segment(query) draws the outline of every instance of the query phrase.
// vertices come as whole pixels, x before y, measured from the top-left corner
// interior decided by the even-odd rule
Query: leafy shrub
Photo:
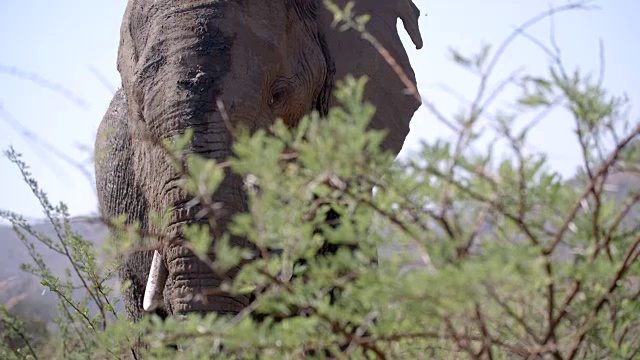
[[[97,253],[69,227],[65,206],[52,207],[15,152],[7,153],[33,189],[59,233],[57,240],[43,239],[53,251],[65,253],[84,290],[84,300],[73,300],[74,282],[53,276],[33,252],[34,265],[24,267],[60,298],[59,330],[64,341],[53,347],[62,358],[142,357],[147,358],[376,358],[380,359],[485,358],[634,358],[640,350],[640,262],[640,239],[637,218],[631,218],[640,195],[637,188],[611,198],[608,179],[617,174],[637,171],[639,149],[635,144],[640,126],[624,117],[624,99],[607,95],[600,82],[565,69],[558,53],[553,57],[547,77],[519,76],[516,80],[522,91],[511,110],[493,114],[486,109],[503,86],[489,92],[486,82],[502,52],[485,47],[475,57],[453,52],[454,61],[480,76],[478,99],[461,115],[449,119],[426,101],[426,107],[455,131],[455,138],[426,143],[414,158],[395,161],[378,147],[385,133],[365,130],[375,107],[362,101],[366,79],[345,78],[336,94],[342,105],[331,110],[326,119],[311,113],[293,130],[280,123],[252,134],[236,133],[235,157],[224,164],[192,156],[185,174],[187,187],[195,197],[206,199],[215,189],[225,166],[245,177],[250,205],[249,213],[237,215],[228,233],[245,237],[258,248],[255,254],[231,247],[225,237],[215,243],[218,258],[209,265],[220,271],[253,256],[233,283],[222,285],[236,294],[256,293],[256,302],[236,316],[205,315],[162,320],[152,315],[133,325],[112,309],[116,300],[104,283],[111,275],[111,267],[97,266]],[[578,181],[568,182],[548,167],[545,155],[525,150],[529,132],[551,108],[563,108],[575,124],[575,139],[583,150],[583,165]],[[196,225],[184,230],[194,251],[203,255],[211,240],[207,230]],[[484,128],[493,129],[492,136],[508,145],[510,157],[496,157],[492,146],[478,146]],[[184,138],[166,146],[168,159],[178,159],[190,134],[185,132]],[[121,230],[118,242],[132,242],[131,227],[113,219],[109,225]],[[28,224],[16,214],[1,212],[18,231],[29,232]],[[331,210],[340,215],[339,224],[326,224],[326,214]],[[38,348],[3,353],[20,358],[27,351],[37,356]],[[362,24],[343,15],[347,28]],[[330,243],[337,251],[317,253]],[[407,269],[407,263],[418,259],[418,268]],[[90,312],[86,304],[93,302],[100,310]],[[28,345],[11,343],[3,346],[13,349]]]

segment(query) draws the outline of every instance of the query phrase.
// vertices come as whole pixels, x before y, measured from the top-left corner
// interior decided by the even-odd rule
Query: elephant
[[[192,128],[193,136],[185,151],[221,162],[232,155],[233,136],[228,125],[242,125],[251,131],[269,126],[277,117],[292,127],[306,114],[314,110],[323,115],[338,102],[332,95],[335,81],[348,74],[369,76],[364,98],[378,107],[369,127],[387,131],[382,147],[397,156],[409,131],[409,122],[421,103],[415,95],[408,94],[405,85],[377,49],[352,30],[341,32],[332,27],[333,16],[320,0],[129,0],[122,21],[117,62],[122,84],[115,94],[98,128],[95,146],[95,178],[101,216],[107,220],[123,215],[127,224],[137,223],[144,232],[179,238],[181,225],[200,222],[197,206],[190,205],[189,196],[180,186],[181,175],[167,160],[164,151],[155,140],[170,140]],[[133,321],[140,320],[147,311],[166,316],[213,312],[234,315],[249,305],[251,297],[226,294],[217,289],[223,280],[233,278],[241,268],[236,266],[224,274],[215,273],[182,243],[163,243],[155,250],[153,244],[124,252],[118,270],[119,279],[130,284],[122,293],[127,315]],[[354,9],[355,14],[371,14],[367,29],[391,55],[413,85],[417,85],[415,74],[396,28],[398,17],[418,50],[423,46],[418,23],[420,12],[411,0],[357,0]],[[227,169],[223,180],[211,199],[221,206],[215,216],[222,231],[233,215],[247,210],[247,198],[241,178]],[[170,209],[175,209],[168,226],[160,228],[149,220],[152,213]],[[231,237],[232,245],[251,247],[246,239]],[[337,0],[336,5],[344,7],[346,0]]]

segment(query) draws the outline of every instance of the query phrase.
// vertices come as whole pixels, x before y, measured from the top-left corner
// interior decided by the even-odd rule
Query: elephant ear
[[[332,26],[333,16],[329,10],[321,5],[319,11],[320,29],[324,36],[329,52],[334,63],[336,79],[342,79],[350,73],[357,77],[365,75],[369,78],[365,92],[365,99],[375,105],[377,110],[371,122],[371,128],[388,131],[383,147],[397,155],[400,151],[408,133],[410,120],[421,103],[407,91],[406,87],[393,69],[371,43],[362,39],[359,33],[354,30],[341,31]],[[365,27],[392,56],[411,82],[416,85],[415,75],[404,47],[397,31],[397,18],[401,19],[407,32],[417,49],[421,49],[423,44],[418,24],[420,11],[411,0],[355,0],[353,11],[355,16],[369,14],[371,18]],[[334,0],[335,4],[343,9],[349,0]],[[330,107],[335,105],[336,99],[331,99]]]

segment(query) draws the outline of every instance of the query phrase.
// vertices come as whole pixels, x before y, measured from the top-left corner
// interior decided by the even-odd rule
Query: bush
[[[631,217],[640,196],[637,188],[615,198],[608,195],[611,176],[637,171],[639,126],[625,118],[623,98],[608,96],[600,83],[578,73],[567,72],[557,52],[545,77],[521,76],[516,80],[522,90],[513,110],[491,115],[487,110],[496,93],[486,89],[486,82],[502,52],[485,47],[475,57],[453,52],[453,60],[481,77],[478,98],[462,115],[449,120],[427,101],[424,105],[456,131],[456,138],[423,144],[420,152],[410,160],[393,162],[393,156],[378,149],[384,133],[365,129],[375,108],[361,100],[366,79],[345,78],[336,94],[342,104],[322,120],[316,113],[304,118],[298,127],[290,130],[281,123],[252,134],[238,133],[234,158],[223,164],[196,157],[190,158],[186,185],[196,197],[207,198],[227,165],[245,178],[251,206],[248,213],[236,216],[229,232],[249,239],[261,255],[245,266],[236,280],[227,287],[236,293],[258,293],[255,303],[236,316],[205,315],[161,320],[153,315],[133,325],[112,309],[116,300],[105,284],[112,271],[97,265],[97,252],[69,228],[65,206],[52,207],[15,152],[7,152],[37,195],[60,236],[56,240],[44,239],[53,251],[65,253],[84,290],[85,300],[73,300],[74,282],[54,277],[32,252],[35,264],[24,268],[41,277],[44,285],[59,295],[61,344],[50,345],[47,355],[67,358],[138,357],[133,348],[140,344],[143,358],[362,358],[552,358],[561,359],[634,358],[640,350],[640,279],[638,221]],[[583,150],[584,159],[580,178],[569,182],[549,169],[544,155],[526,150],[528,133],[551,108],[564,108],[575,123],[575,139]],[[237,264],[249,254],[229,246],[224,238],[216,243],[218,259],[210,265],[219,270]],[[492,135],[509,145],[510,156],[500,159],[490,147],[477,146],[483,128],[493,129]],[[194,250],[202,254],[211,241],[207,231],[194,225],[185,231]],[[40,355],[40,349],[14,342],[2,345],[15,351],[2,356]],[[11,221],[17,231],[29,232],[28,224],[19,216],[5,211],[0,216]],[[190,133],[167,148],[169,158],[180,158],[180,146],[190,137]],[[324,223],[329,209],[341,215],[339,224]],[[335,245],[337,252],[315,256],[326,243]],[[125,225],[115,221],[109,225],[131,234]],[[406,264],[417,259],[420,267],[408,270]],[[361,23],[344,18],[347,26]],[[88,302],[99,309],[89,313]]]

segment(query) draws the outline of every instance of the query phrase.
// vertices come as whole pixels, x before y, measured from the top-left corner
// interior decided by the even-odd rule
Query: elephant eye
[[[272,94],[271,97],[270,102],[269,100],[270,105],[275,105],[281,103],[283,98],[284,98],[284,91],[279,91]]]
[[[284,80],[277,81],[272,87],[269,100],[269,105],[273,107],[282,105],[287,98],[291,90],[289,82],[283,79]]]

